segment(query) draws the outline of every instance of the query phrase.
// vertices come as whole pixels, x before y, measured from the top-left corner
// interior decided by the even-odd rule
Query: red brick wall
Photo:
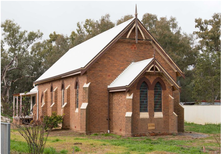
[[[124,135],[125,133],[125,123],[126,105],[126,93],[124,92],[118,92],[110,94],[110,126],[110,130],[113,134],[114,133],[121,135]]]
[[[69,128],[74,130],[76,131],[80,131],[80,110],[77,111],[79,112],[75,112],[76,108],[75,107],[75,86],[76,78],[78,78],[79,90],[79,109],[83,101],[83,86],[87,81],[87,76],[85,75],[82,76],[78,76],[70,77],[63,79],[64,81],[64,89],[66,89],[67,86],[70,85],[70,96],[67,97],[67,90],[65,90],[65,100],[64,104],[65,102],[69,103],[62,109],[62,96],[61,91],[62,79],[53,81],[54,82],[52,82],[54,90],[57,86],[57,101],[55,101],[58,115],[63,115],[63,113],[64,113],[66,117],[64,121],[65,128]],[[38,85],[39,93],[39,118],[42,114],[41,101],[41,93],[48,89],[47,91],[50,91],[51,83],[50,81],[49,83],[45,83]],[[51,102],[50,104],[51,97],[48,97],[47,100],[47,104],[44,104],[48,107],[46,108],[51,108]],[[51,109],[47,109],[47,115],[50,115],[51,113]]]
[[[178,131],[180,132],[184,132],[184,108],[179,104],[180,102],[180,95],[179,91],[175,91],[173,92],[174,98],[174,110],[177,115],[178,115]]]

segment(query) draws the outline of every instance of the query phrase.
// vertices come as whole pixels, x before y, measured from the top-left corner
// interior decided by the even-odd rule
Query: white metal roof
[[[32,88],[29,92],[25,93],[20,93],[20,96],[25,95],[30,95],[37,94],[38,90],[38,86],[34,86],[36,87]]]
[[[42,75],[38,78],[35,82],[46,79],[56,76],[79,69],[86,66],[100,51],[119,34],[134,18],[131,19],[104,32],[80,44],[72,48],[67,52],[57,61]]]
[[[148,59],[136,62],[132,62],[116,79],[108,86],[108,88],[121,87],[130,85],[135,78],[138,77],[138,76],[146,67],[153,59],[154,58],[149,58],[151,59]]]

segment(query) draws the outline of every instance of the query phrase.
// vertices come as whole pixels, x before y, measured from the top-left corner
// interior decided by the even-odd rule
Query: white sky
[[[195,19],[198,18],[207,19],[211,19],[213,14],[216,13],[221,12],[221,1],[1,1],[1,23],[8,19],[13,20],[20,25],[23,30],[34,31],[39,30],[44,33],[43,39],[47,39],[49,34],[54,32],[65,35],[69,36],[72,31],[76,30],[76,26],[77,22],[83,22],[87,19],[99,20],[101,16],[103,16],[106,14],[110,14],[110,18],[112,22],[116,23],[116,21],[125,15],[129,14],[134,15],[135,11],[135,4],[137,4],[138,12],[138,18],[142,21],[142,17],[145,13],[149,13],[157,15],[157,17],[175,17],[178,22],[179,26],[182,28],[182,32],[185,32],[189,34],[196,30],[195,27]]]

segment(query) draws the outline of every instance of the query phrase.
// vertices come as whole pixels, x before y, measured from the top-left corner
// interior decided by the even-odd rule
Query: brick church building
[[[170,134],[184,131],[184,109],[179,105],[180,97],[180,88],[176,81],[178,76],[185,76],[179,68],[151,34],[137,18],[135,17],[96,36],[72,48],[64,55],[33,83],[38,87],[36,95],[37,102],[33,108],[33,115],[34,119],[40,119],[45,115],[51,115],[53,111],[60,115],[64,115],[63,127],[77,132],[86,133],[108,132],[126,136],[131,136],[148,134],[153,132],[162,134],[163,133]]]

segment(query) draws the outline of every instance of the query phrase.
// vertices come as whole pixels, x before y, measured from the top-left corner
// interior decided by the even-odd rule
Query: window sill
[[[140,117],[141,119],[148,118],[149,118],[149,112],[140,112]]]
[[[46,104],[44,102],[44,105],[43,103],[41,107],[42,107]]]
[[[63,108],[67,105],[67,101],[62,107]]]
[[[78,113],[78,108],[76,108],[75,112]]]
[[[55,103],[54,103],[49,107],[53,107]]]
[[[132,112],[126,112],[125,117],[132,117]]]
[[[154,118],[163,118],[163,113],[161,112],[154,112]]]
[[[82,103],[81,108],[79,109],[83,110],[81,109],[86,109],[88,105],[88,103]]]

